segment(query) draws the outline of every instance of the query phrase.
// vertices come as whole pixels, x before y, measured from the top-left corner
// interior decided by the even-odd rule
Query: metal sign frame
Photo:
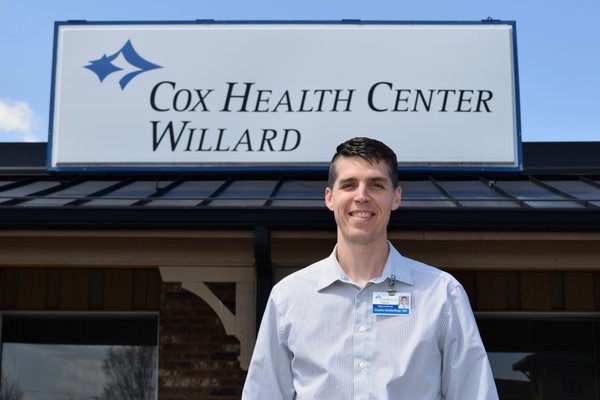
[[[318,160],[302,160],[293,162],[264,160],[257,162],[208,161],[186,162],[163,162],[133,161],[129,162],[63,161],[58,150],[59,146],[61,151],[64,147],[61,129],[65,126],[63,117],[64,109],[69,109],[69,115],[73,115],[77,109],[79,99],[73,95],[69,107],[65,106],[62,99],[67,91],[63,88],[61,79],[68,73],[63,70],[66,61],[61,58],[61,32],[64,28],[99,29],[127,27],[134,27],[142,29],[198,26],[231,30],[258,27],[265,27],[273,29],[293,27],[354,28],[358,30],[366,28],[381,29],[396,27],[415,29],[431,27],[435,29],[447,27],[470,28],[508,27],[510,32],[509,48],[512,53],[507,55],[512,62],[510,74],[512,87],[505,89],[511,92],[512,122],[511,143],[512,159],[499,162],[470,160],[458,162],[434,161],[429,160],[416,162],[404,159],[403,154],[398,154],[399,167],[406,170],[423,171],[498,171],[509,172],[522,170],[522,152],[516,30],[516,23],[512,21],[487,20],[479,21],[360,21],[354,20],[344,21],[223,21],[201,20],[200,21],[112,22],[106,21],[96,22],[78,21],[56,22],[55,27],[50,114],[47,166],[49,171],[58,172],[162,172],[249,171],[319,171],[328,169],[328,158],[322,157]],[[454,90],[446,87],[435,88],[425,85],[413,91],[396,87],[395,82],[388,78],[376,78],[370,88],[368,101],[370,110],[375,117],[381,117],[386,111],[409,112],[411,107],[429,111],[433,96],[439,96],[438,111],[445,112],[446,103],[450,92]],[[96,50],[97,58],[86,57],[87,64],[81,62],[76,66],[97,82],[112,79],[111,74],[121,70],[120,64],[115,65],[117,60],[133,65],[133,72],[121,73],[118,83],[120,90],[116,89],[116,80],[112,81],[114,93],[124,92],[135,85],[136,78],[143,75],[150,76],[152,72],[158,73],[163,66],[153,62],[137,52],[131,42],[127,41],[119,51],[100,54]],[[457,90],[450,94],[456,99],[454,106],[458,112],[468,110],[481,115],[487,112],[491,115],[487,102],[494,94],[483,87],[478,89]],[[359,95],[349,89],[345,92],[341,91],[328,93],[320,92],[320,108],[324,102],[325,95],[335,96],[336,103],[327,110],[316,111],[343,112],[344,103],[349,109],[350,97]],[[207,112],[208,108],[203,102],[209,95],[209,89],[193,89],[182,86],[182,96],[195,96],[193,104],[191,98],[177,101],[187,107],[194,104],[197,109],[204,107]],[[268,99],[270,90],[258,90],[258,98],[253,105],[255,110],[243,109],[238,100],[238,113],[252,111],[258,114],[269,108],[273,109],[273,101]],[[171,136],[171,147],[176,129],[167,130],[164,124],[159,128],[159,121],[153,121],[154,149],[166,143],[167,133]],[[176,93],[178,81],[164,78],[153,86],[151,95],[160,91]],[[252,79],[245,76],[234,89],[229,81],[229,92],[234,98],[233,89],[238,90],[237,97],[242,90],[254,90],[258,85],[251,87]],[[285,95],[278,98],[277,106],[283,111],[290,110],[291,105],[290,96],[286,91]],[[175,107],[175,99],[170,107],[151,98],[150,102],[156,114]],[[377,103],[376,94],[395,95],[395,103]],[[238,146],[250,148],[250,137],[247,130],[238,141]],[[351,134],[347,137],[339,139],[336,144],[352,136],[371,136],[384,141],[398,152],[387,139],[366,133],[358,135]],[[296,136],[298,143],[300,133],[298,129],[291,128],[285,131],[285,138]],[[70,155],[76,153],[85,146],[76,143],[70,151]],[[269,146],[273,147],[271,142],[265,142],[265,135],[270,133],[263,133],[263,140],[261,150]],[[221,103],[221,109],[216,111],[235,111],[227,108],[228,104]],[[334,152],[335,146],[328,144],[330,156]],[[287,151],[285,141],[281,146],[282,151]],[[481,150],[483,143],[475,143]],[[425,142],[420,147],[432,145]],[[315,111],[315,102],[310,111]],[[218,138],[220,144],[223,131]],[[278,113],[275,117],[280,118],[282,113]],[[93,145],[88,151],[94,152]],[[188,140],[192,141],[192,132]],[[185,127],[180,130],[180,137]],[[202,143],[196,148],[201,149]],[[493,141],[489,147],[494,147]]]

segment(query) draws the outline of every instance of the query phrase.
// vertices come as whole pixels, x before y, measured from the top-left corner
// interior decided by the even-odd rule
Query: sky
[[[354,19],[369,21],[478,21],[489,17],[505,21],[516,21],[522,141],[528,142],[553,141],[600,141],[600,121],[597,98],[600,94],[600,26],[596,21],[600,11],[600,0],[575,0],[571,2],[555,0],[414,0],[254,0],[105,0],[101,1],[79,0],[0,0],[0,142],[47,142],[50,105],[54,22],[72,20],[105,21],[185,21],[200,19],[210,19],[226,21],[253,20],[277,20],[282,21],[307,20],[316,21]]]

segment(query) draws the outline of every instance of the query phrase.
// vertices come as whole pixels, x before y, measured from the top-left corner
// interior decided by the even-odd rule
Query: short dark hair
[[[329,169],[328,186],[332,190],[337,177],[336,162],[340,157],[359,157],[372,164],[382,161],[387,164],[389,171],[389,177],[392,183],[394,190],[398,185],[398,170],[397,157],[393,150],[382,142],[377,140],[365,137],[355,137],[342,143],[337,147],[336,152],[331,161]]]

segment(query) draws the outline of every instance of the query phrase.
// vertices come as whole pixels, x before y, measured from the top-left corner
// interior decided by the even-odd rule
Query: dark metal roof
[[[187,228],[202,229],[268,227],[294,229],[329,229],[335,226],[331,213],[325,207],[323,197],[326,178],[323,173],[279,173],[178,175],[164,173],[159,175],[129,174],[62,175],[47,173],[45,167],[45,143],[0,143],[0,228]],[[392,214],[390,229],[559,230],[600,231],[600,156],[600,142],[587,143],[524,143],[525,169],[520,173],[439,173],[435,175],[415,172],[403,173],[400,178],[403,194],[403,203],[400,209]]]

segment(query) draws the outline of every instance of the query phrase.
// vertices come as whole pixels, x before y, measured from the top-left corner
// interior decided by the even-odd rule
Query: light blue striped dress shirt
[[[372,280],[362,288],[353,283],[345,274],[337,261],[335,249],[330,257],[286,277],[273,288],[263,318],[242,396],[244,400],[300,399],[304,400],[387,399],[428,400],[432,399],[477,400],[498,399],[490,366],[464,289],[450,274],[402,256],[390,245],[390,252],[381,277]],[[387,293],[392,274],[396,281],[394,288],[398,293],[408,293],[410,298],[410,315],[373,315],[373,293]]]

